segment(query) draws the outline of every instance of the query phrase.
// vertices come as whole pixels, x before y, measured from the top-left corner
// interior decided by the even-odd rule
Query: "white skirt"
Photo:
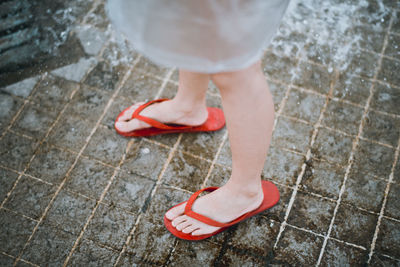
[[[123,33],[137,51],[156,63],[170,67],[176,67],[194,72],[211,73],[239,70],[249,66],[261,58],[264,50],[273,36],[287,7],[290,0],[156,0],[108,0],[106,7],[107,14],[117,30]]]

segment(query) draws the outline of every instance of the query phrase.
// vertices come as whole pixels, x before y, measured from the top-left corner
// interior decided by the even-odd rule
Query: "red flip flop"
[[[232,221],[228,223],[222,223],[214,220],[198,213],[194,212],[191,208],[195,200],[201,192],[206,191],[211,192],[219,188],[217,187],[210,187],[202,189],[194,193],[189,199],[185,207],[184,214],[209,225],[221,228],[213,232],[208,234],[195,236],[178,231],[175,227],[172,226],[172,222],[164,215],[164,223],[167,229],[175,236],[181,239],[190,240],[201,240],[210,237],[219,233],[225,230],[229,227],[270,208],[277,204],[280,197],[278,189],[272,182],[268,181],[262,181],[262,185],[264,196],[263,202],[261,204],[258,208],[250,212],[246,213]],[[184,203],[184,202],[178,204],[171,208],[171,209],[175,207]]]
[[[134,112],[131,117],[131,119],[137,119],[145,122],[152,126],[148,128],[140,129],[128,132],[123,132],[119,130],[114,126],[118,134],[127,137],[137,137],[152,136],[162,134],[172,133],[191,132],[200,132],[215,131],[219,130],[225,126],[225,120],[223,112],[221,109],[212,107],[207,107],[208,113],[208,117],[205,123],[201,125],[197,126],[191,126],[171,124],[165,124],[145,116],[140,115],[140,112],[145,108],[152,104],[169,100],[170,99],[158,99],[146,103],[138,107]],[[120,117],[129,109],[129,107],[120,113],[116,119],[116,123]]]

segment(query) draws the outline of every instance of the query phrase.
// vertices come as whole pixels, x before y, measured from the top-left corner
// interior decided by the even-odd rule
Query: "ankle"
[[[172,109],[176,112],[186,115],[191,115],[206,112],[207,109],[205,104],[201,101],[195,102],[185,101],[181,101],[177,99],[172,99],[169,104],[170,104]]]
[[[256,198],[260,197],[263,193],[262,189],[261,182],[245,183],[239,183],[235,181],[232,181],[232,177],[224,186],[236,196],[247,198]]]

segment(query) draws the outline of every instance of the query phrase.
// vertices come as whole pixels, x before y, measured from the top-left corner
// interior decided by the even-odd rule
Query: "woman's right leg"
[[[177,93],[172,100],[154,104],[149,106],[142,111],[141,115],[149,117],[164,123],[172,123],[195,126],[196,125],[200,125],[207,120],[206,93],[210,78],[209,74],[191,72],[182,70],[179,70],[179,84]],[[149,127],[148,124],[136,119],[130,120],[131,116],[133,113],[143,102],[131,106],[129,110],[125,112],[124,116],[121,116],[116,123],[116,127],[123,132],[129,132],[138,129]]]

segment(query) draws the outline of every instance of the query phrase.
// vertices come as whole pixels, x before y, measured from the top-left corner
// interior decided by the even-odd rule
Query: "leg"
[[[179,72],[179,82],[178,91],[175,97],[171,101],[167,101],[151,105],[142,111],[142,115],[153,118],[164,123],[172,123],[190,125],[201,125],[207,118],[207,112],[205,103],[206,93],[208,86],[210,76],[207,74],[190,72],[181,70]],[[137,129],[148,127],[150,126],[148,124],[136,119],[130,120],[131,117],[135,109],[144,102],[133,105],[116,123],[116,126],[120,131],[127,132]]]
[[[193,206],[194,211],[221,222],[228,222],[247,212],[256,209],[262,201],[263,197],[261,186],[261,174],[267,154],[271,138],[274,119],[274,111],[273,100],[259,62],[241,71],[213,74],[211,78],[220,90],[225,114],[232,154],[232,173],[228,182],[217,190],[198,199]],[[196,235],[211,233],[219,228],[207,225],[183,214],[184,204],[169,211],[166,216],[178,230]]]

